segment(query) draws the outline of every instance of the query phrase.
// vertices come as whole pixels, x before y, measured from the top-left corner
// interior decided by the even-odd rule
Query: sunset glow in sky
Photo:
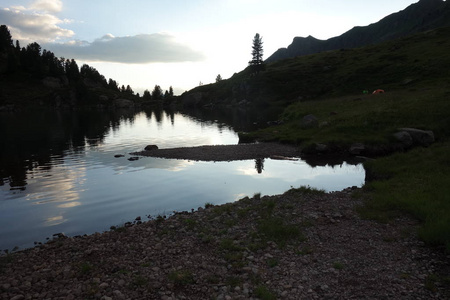
[[[172,85],[177,95],[201,83],[213,83],[218,73],[225,79],[244,69],[251,58],[251,43],[255,33],[261,33],[265,59],[279,48],[287,47],[296,35],[304,37],[311,35],[319,39],[326,39],[340,35],[356,26],[365,26],[378,21],[388,15],[404,9],[419,0],[278,0],[274,1],[260,0],[178,0],[165,1],[145,0],[2,0],[0,7],[0,23],[8,26],[14,40],[19,40],[22,47],[32,42],[38,42],[42,48],[54,52],[57,57],[74,58],[80,67],[84,62],[95,68],[107,78],[112,78],[122,85],[130,85],[134,91],[142,93],[146,89],[152,90],[157,83],[164,91]]]

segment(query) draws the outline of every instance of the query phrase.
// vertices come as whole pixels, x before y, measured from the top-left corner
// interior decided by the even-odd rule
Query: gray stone
[[[325,144],[319,144],[321,143],[315,145],[315,147],[316,151],[319,152],[326,152],[328,150],[328,146]]]
[[[156,145],[148,145],[143,149],[147,151],[156,150],[158,149],[158,146]]]
[[[302,118],[301,125],[302,128],[315,128],[319,126],[319,123],[318,118],[311,114],[309,115],[307,115]]]
[[[365,149],[365,148],[364,144],[360,143],[355,143],[351,145],[349,149],[349,153],[353,155],[360,155]]]
[[[413,140],[411,136],[408,132],[404,131],[400,131],[393,134],[393,136],[402,144],[407,147],[408,147],[412,146],[413,142]]]
[[[402,131],[407,132],[411,137],[414,143],[417,144],[424,146],[428,146],[434,143],[435,139],[434,134],[432,131],[428,131],[412,128],[401,128],[398,130]]]

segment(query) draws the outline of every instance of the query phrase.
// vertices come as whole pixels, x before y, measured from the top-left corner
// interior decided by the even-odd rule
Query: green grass
[[[267,288],[266,286],[261,285],[257,287],[254,292],[256,297],[263,300],[273,300],[277,299],[276,295]]]
[[[450,118],[448,114],[450,110],[450,102],[448,98],[450,94],[450,86],[431,85],[426,89],[408,89],[389,91],[384,94],[376,95],[352,95],[336,98],[328,98],[316,101],[299,102],[286,108],[285,112],[282,116],[285,124],[260,130],[254,134],[259,140],[278,141],[301,144],[305,147],[318,143],[322,143],[338,147],[347,147],[353,143],[358,142],[370,145],[387,144],[393,143],[392,135],[398,128],[409,127],[421,129],[432,130],[438,140],[450,134]],[[301,127],[301,118],[310,114],[316,116],[321,124],[319,127],[305,129]]]
[[[87,262],[83,263],[82,263],[79,268],[80,269],[80,273],[84,275],[89,274],[91,273],[94,267],[93,266],[93,265]]]
[[[191,284],[195,282],[194,279],[193,274],[188,270],[177,270],[170,272],[168,275],[168,279],[174,283],[176,285],[181,286],[185,286]]]
[[[344,264],[338,261],[337,261],[333,263],[333,268],[337,270],[340,270],[344,269]]]
[[[257,227],[257,234],[259,235],[268,241],[272,241],[276,243],[281,247],[283,247],[290,241],[294,240],[298,241],[302,241],[305,239],[300,230],[299,225],[293,224],[285,224],[282,218],[274,217],[270,217],[260,221]]]
[[[450,142],[432,145],[428,148],[418,148],[406,153],[397,153],[393,155],[365,163],[365,167],[380,177],[384,179],[366,183],[364,187],[369,194],[369,200],[358,210],[364,217],[387,222],[400,213],[407,212],[422,222],[418,233],[421,239],[431,245],[446,245],[447,250],[450,251],[450,170]]]

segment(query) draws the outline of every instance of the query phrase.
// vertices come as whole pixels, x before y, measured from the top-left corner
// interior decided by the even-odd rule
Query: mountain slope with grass
[[[377,22],[366,26],[357,26],[341,35],[327,40],[318,40],[311,36],[305,38],[301,37],[295,37],[290,45],[286,48],[281,48],[267,58],[266,62],[274,62],[283,59],[337,49],[359,47],[399,38],[408,35],[440,27],[450,26],[450,2],[441,0],[422,0],[409,6],[405,9],[396,13],[389,15]]]

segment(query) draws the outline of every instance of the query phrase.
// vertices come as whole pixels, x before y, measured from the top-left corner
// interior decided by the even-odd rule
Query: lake
[[[54,234],[63,233],[69,236],[88,234],[109,230],[111,226],[121,225],[140,216],[144,221],[151,217],[204,207],[205,203],[222,204],[256,194],[267,195],[281,194],[292,187],[307,186],[333,191],[363,184],[365,174],[362,165],[342,163],[334,166],[329,165],[312,167],[302,160],[294,161],[265,159],[262,166],[253,160],[225,162],[202,162],[144,157],[130,162],[130,152],[142,150],[147,144],[155,144],[162,148],[226,144],[238,144],[238,137],[234,128],[242,128],[253,124],[253,120],[234,116],[239,124],[227,123],[213,115],[203,116],[203,120],[176,112],[159,110],[153,111],[64,111],[44,110],[0,114],[0,130],[2,134],[0,144],[0,249],[25,248],[34,246],[34,242],[44,242]],[[115,154],[125,155],[116,159]]]

